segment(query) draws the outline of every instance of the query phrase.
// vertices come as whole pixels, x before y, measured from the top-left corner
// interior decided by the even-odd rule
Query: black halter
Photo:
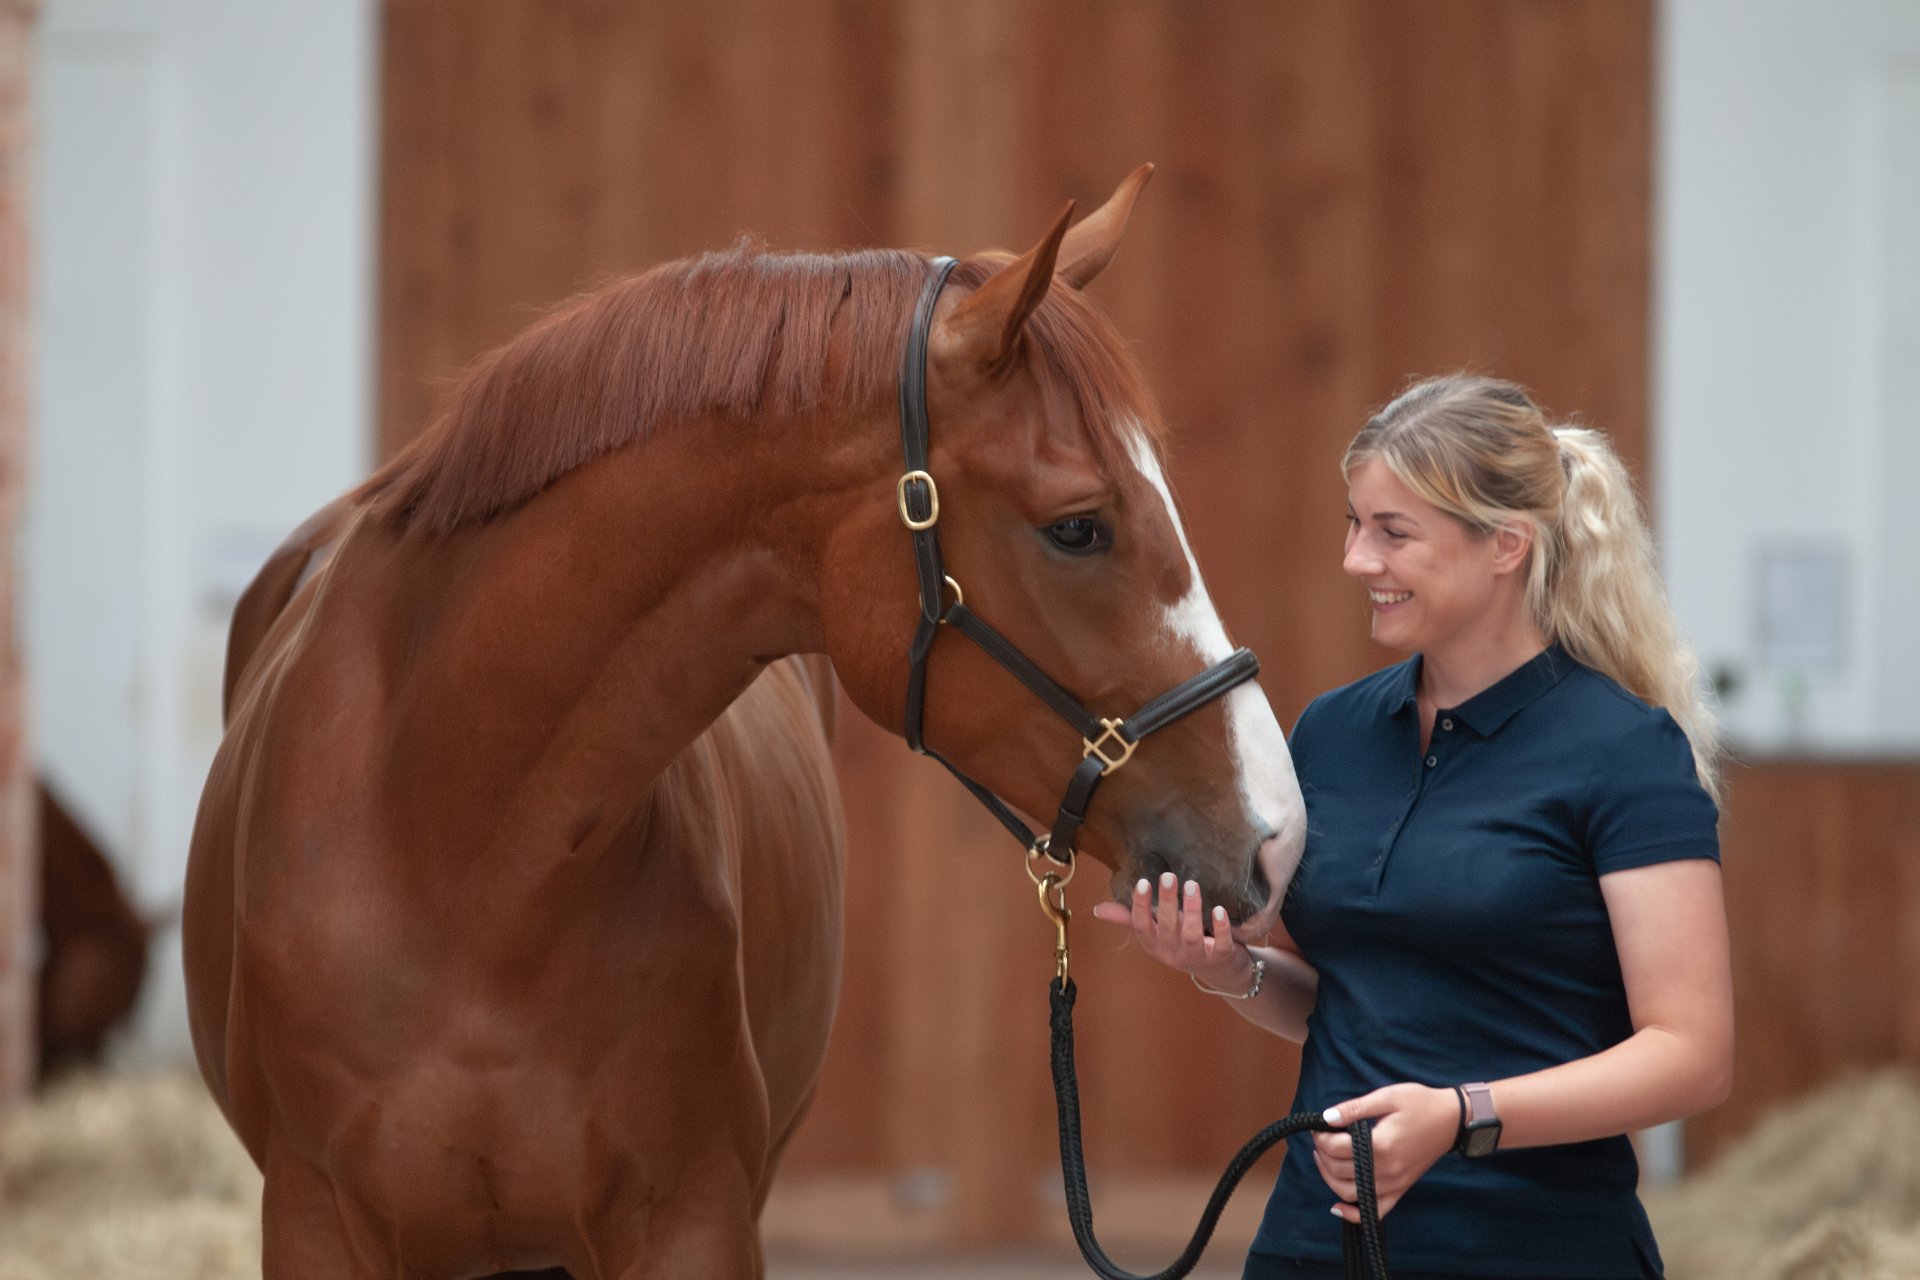
[[[1153,699],[1124,719],[1097,717],[1014,646],[967,607],[959,584],[945,574],[938,535],[939,499],[937,484],[928,471],[929,425],[926,398],[926,355],[934,306],[957,260],[937,257],[919,300],[903,356],[899,387],[899,409],[906,470],[896,486],[899,515],[912,534],[919,583],[920,619],[912,642],[904,734],[909,747],[942,763],[1029,852],[1071,869],[1075,840],[1100,779],[1125,764],[1140,740],[1205,705],[1258,673],[1258,659],[1244,648]],[[1038,836],[1003,801],[925,744],[922,732],[928,658],[938,627],[948,624],[974,641],[1079,732],[1083,739],[1083,759],[1072,775],[1050,832]]]

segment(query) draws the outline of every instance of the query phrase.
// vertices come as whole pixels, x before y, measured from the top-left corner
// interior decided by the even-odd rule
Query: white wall
[[[1669,581],[1682,623],[1707,662],[1739,678],[1724,715],[1735,739],[1762,751],[1856,754],[1920,752],[1920,381],[1920,95],[1920,6],[1905,0],[1669,0],[1660,6],[1655,443],[1657,519]],[[1769,549],[1826,557],[1841,568],[1841,598],[1832,618],[1814,599],[1789,611],[1785,624],[1836,645],[1833,661],[1770,659],[1763,641],[1761,567]]]
[[[38,357],[23,561],[24,627],[33,738],[41,767],[118,857],[141,904],[155,911],[177,906],[195,803],[220,732],[219,693],[226,618],[238,586],[293,524],[363,474],[371,452],[375,44],[373,0],[46,0],[38,62],[38,205],[34,217]],[[141,1031],[146,1051],[168,1057],[187,1053],[176,935],[162,938]]]

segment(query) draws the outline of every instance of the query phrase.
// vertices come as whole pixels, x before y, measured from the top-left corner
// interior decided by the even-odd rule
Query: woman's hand
[[[1358,1099],[1325,1109],[1327,1122],[1346,1126],[1359,1119],[1372,1120],[1372,1144],[1379,1215],[1384,1218],[1414,1182],[1454,1145],[1459,1131],[1460,1101],[1455,1091],[1407,1083],[1386,1086]],[[1342,1201],[1332,1211],[1346,1222],[1359,1223],[1352,1137],[1345,1133],[1314,1133],[1315,1160],[1321,1176]]]
[[[1217,906],[1207,914],[1196,881],[1189,880],[1178,895],[1173,873],[1161,875],[1158,905],[1154,903],[1149,882],[1143,878],[1135,884],[1130,907],[1112,901],[1095,904],[1091,912],[1096,919],[1130,928],[1143,949],[1157,961],[1193,975],[1202,984],[1219,992],[1238,993],[1250,986],[1253,969],[1251,953],[1231,938],[1228,916],[1223,906]]]

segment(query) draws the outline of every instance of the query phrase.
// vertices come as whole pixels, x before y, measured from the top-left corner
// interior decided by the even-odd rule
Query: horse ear
[[[1053,279],[1058,254],[1075,205],[1069,200],[1041,242],[996,272],[960,303],[944,321],[937,337],[942,358],[960,357],[982,368],[1002,364],[1015,348],[1023,324],[1043,299]]]
[[[1110,261],[1127,226],[1133,205],[1153,172],[1154,166],[1147,162],[1131,173],[1101,207],[1070,230],[1062,244],[1057,271],[1061,278],[1076,289],[1084,288]]]

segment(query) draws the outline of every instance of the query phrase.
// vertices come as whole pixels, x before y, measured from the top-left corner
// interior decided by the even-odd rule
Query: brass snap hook
[[[1068,979],[1069,967],[1068,926],[1072,912],[1066,907],[1065,886],[1071,881],[1076,869],[1076,856],[1070,848],[1064,860],[1057,858],[1050,850],[1050,835],[1044,834],[1033,841],[1028,850],[1026,861],[1027,873],[1036,886],[1039,903],[1043,912],[1054,925],[1056,934],[1055,956],[1057,976],[1063,987]],[[1044,859],[1048,866],[1063,869],[1039,871],[1036,859]]]
[[[1068,939],[1068,925],[1072,915],[1065,903],[1064,882],[1051,872],[1037,880],[1037,892],[1041,908],[1055,927],[1056,937],[1055,956],[1057,977],[1063,986],[1068,981],[1070,963]]]

